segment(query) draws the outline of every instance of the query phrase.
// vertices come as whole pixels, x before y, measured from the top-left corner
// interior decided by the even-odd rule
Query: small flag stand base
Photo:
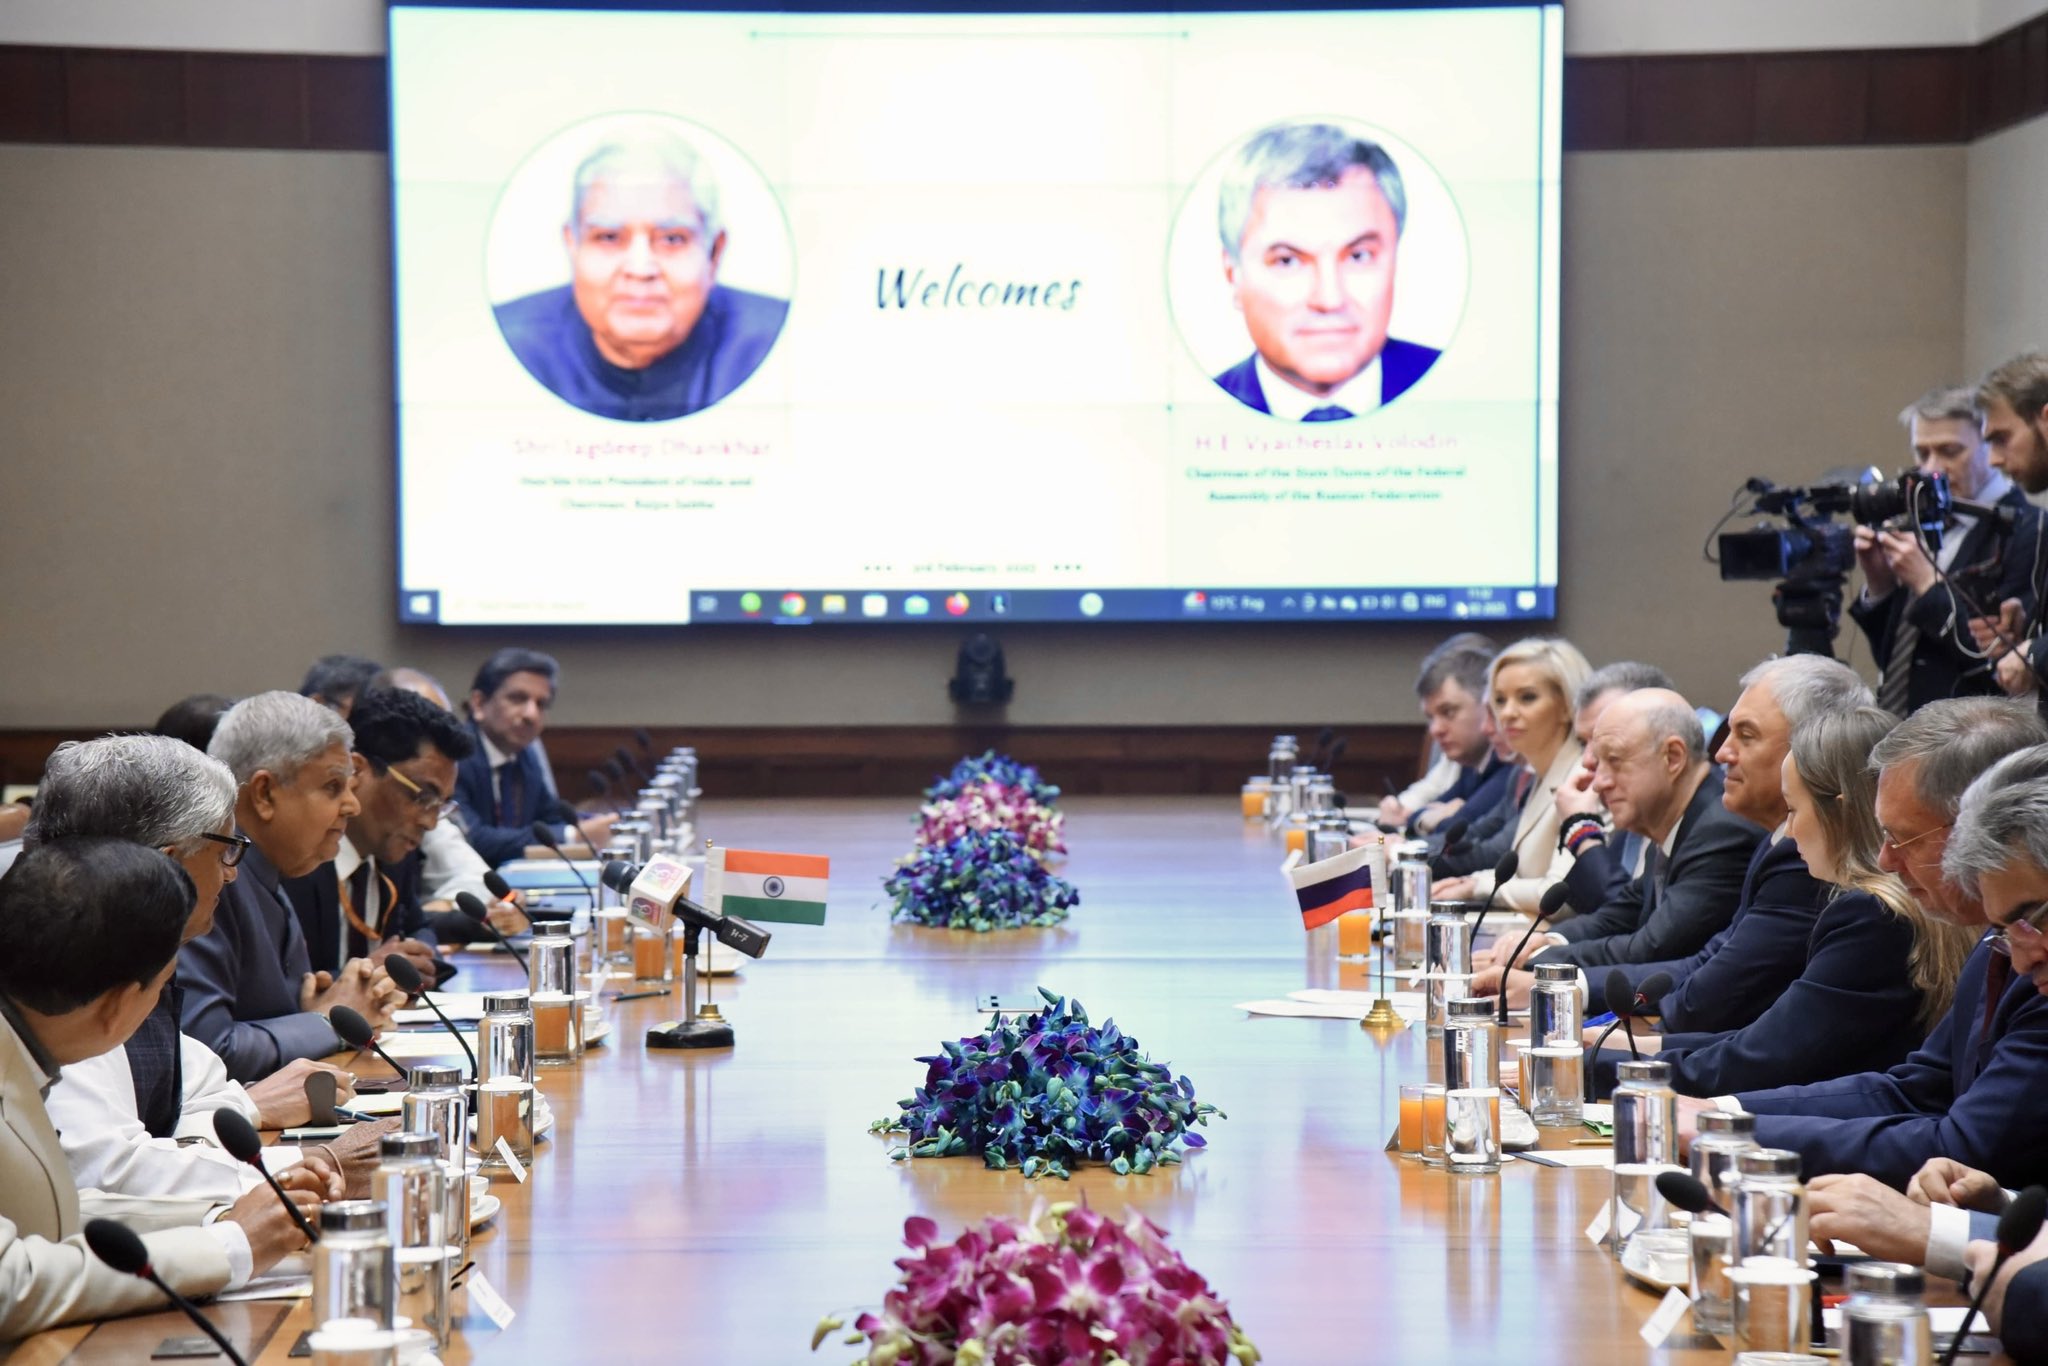
[[[1395,1009],[1390,1000],[1383,996],[1376,998],[1370,1010],[1360,1021],[1361,1028],[1369,1030],[1388,1029],[1400,1029],[1405,1027],[1405,1022]]]

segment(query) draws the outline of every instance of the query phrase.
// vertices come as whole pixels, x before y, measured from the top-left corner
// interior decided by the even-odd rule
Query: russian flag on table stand
[[[713,846],[707,853],[707,900],[713,910],[751,920],[818,925],[825,923],[829,857],[744,850]]]
[[[1347,912],[1374,907],[1375,865],[1381,862],[1382,848],[1376,842],[1367,842],[1334,857],[1289,868],[1286,873],[1298,901],[1305,930],[1314,930],[1334,921]]]

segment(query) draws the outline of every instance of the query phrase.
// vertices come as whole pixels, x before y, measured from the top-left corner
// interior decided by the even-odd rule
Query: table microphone
[[[1940,1366],[1951,1366],[1991,1286],[2008,1259],[2031,1243],[2040,1231],[2048,1210],[2048,1188],[2036,1185],[2022,1190],[2005,1209],[1997,1225],[1996,1256],[1991,1266],[1974,1291],[1965,1317],[1940,1359]]]
[[[1515,850],[1511,849],[1502,854],[1495,866],[1493,886],[1481,910],[1472,923],[1468,942],[1476,942],[1481,927],[1486,916],[1493,907],[1498,894],[1505,882],[1514,878],[1518,871],[1519,857]]]
[[[530,968],[524,956],[488,918],[488,911],[481,900],[469,892],[458,892],[455,899],[457,907],[462,913],[480,925],[530,973]]]
[[[112,1219],[96,1218],[85,1223],[83,1235],[90,1250],[111,1269],[147,1280],[157,1287],[170,1301],[214,1342],[235,1366],[247,1366],[246,1361],[220,1331],[188,1301],[163,1281],[150,1264],[147,1247],[139,1235],[122,1223]]]
[[[1538,927],[1567,907],[1570,901],[1569,888],[1562,882],[1558,882],[1545,889],[1534,919],[1503,966],[1498,1017],[1499,1022],[1504,1025],[1508,1022],[1507,976],[1513,969]]]
[[[594,888],[572,859],[567,855],[554,831],[545,821],[537,820],[532,824],[529,833],[540,843],[549,848],[554,855],[565,863],[585,891],[593,911],[597,903]]]
[[[385,967],[394,982],[411,998],[417,998],[427,1005],[460,1045],[468,1061],[472,1083],[477,1082],[479,1075],[478,1062],[466,1036],[441,1010],[426,992],[416,967],[401,956],[393,955],[386,960]],[[391,1061],[381,1048],[377,1051],[387,1062]],[[408,1075],[406,1068],[397,1068],[402,1077]]]
[[[1462,845],[1470,828],[1468,821],[1462,818],[1452,820],[1442,831],[1444,840],[1441,852],[1447,852]]]
[[[601,769],[593,768],[586,771],[586,778],[595,799],[610,805],[615,805],[610,798],[611,782],[609,776]]]
[[[1705,1184],[1690,1173],[1682,1170],[1668,1170],[1657,1173],[1655,1185],[1660,1195],[1674,1207],[1693,1215],[1700,1215],[1709,1211],[1726,1216],[1730,1213],[1714,1200]]]
[[[625,770],[630,770],[639,781],[639,786],[646,786],[649,777],[625,746],[618,746],[613,753]]]
[[[645,727],[636,727],[631,733],[634,740],[644,755],[652,762],[654,756],[653,741],[650,733]]]
[[[262,1144],[257,1132],[244,1115],[230,1108],[219,1108],[214,1113],[214,1131],[222,1147],[230,1156],[255,1168],[281,1201],[293,1221],[310,1242],[318,1242],[319,1232],[291,1199],[261,1160]]]
[[[327,1018],[338,1036],[346,1043],[359,1050],[371,1049],[402,1078],[406,1076],[406,1069],[388,1054],[376,1041],[374,1032],[365,1017],[351,1007],[335,1006],[330,1009]],[[394,955],[387,963],[394,961],[405,961]],[[398,981],[397,973],[392,972],[393,981]],[[417,970],[413,970],[417,981]]]

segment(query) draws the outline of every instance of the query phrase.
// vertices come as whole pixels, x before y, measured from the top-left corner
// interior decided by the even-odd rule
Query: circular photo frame
[[[1363,418],[1412,392],[1454,341],[1469,290],[1469,243],[1461,213],[1445,181],[1413,146],[1385,129],[1347,117],[1305,115],[1264,124],[1217,152],[1192,184],[1174,219],[1168,242],[1166,286],[1175,327],[1197,366],[1238,403],[1279,420],[1320,422]]]
[[[785,212],[764,175],[738,148],[708,127],[665,113],[623,112],[586,119],[556,132],[529,152],[506,180],[490,222],[485,252],[485,293],[508,349],[538,384],[572,407],[615,421],[675,421],[714,406],[738,390],[764,362],[785,324],[794,284],[793,236]]]

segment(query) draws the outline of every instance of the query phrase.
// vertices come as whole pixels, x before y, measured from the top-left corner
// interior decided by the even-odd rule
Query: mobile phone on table
[[[329,1126],[304,1126],[285,1129],[280,1135],[280,1142],[294,1144],[329,1141],[341,1137],[345,1130],[345,1126],[339,1125]]]

